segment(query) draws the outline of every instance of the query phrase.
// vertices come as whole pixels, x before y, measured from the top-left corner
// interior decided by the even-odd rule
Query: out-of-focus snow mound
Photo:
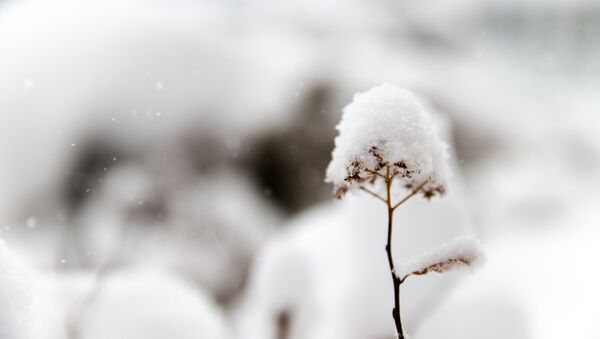
[[[282,219],[281,213],[260,194],[255,186],[244,175],[225,169],[195,179],[165,186],[159,183],[160,173],[137,165],[125,164],[112,168],[106,176],[102,186],[87,200],[71,226],[59,232],[50,225],[37,225],[33,228],[26,227],[23,233],[8,233],[20,247],[20,253],[31,266],[45,269],[103,269],[107,267],[129,267],[148,264],[175,271],[209,292],[220,302],[227,303],[237,298],[243,290],[251,261]],[[34,254],[26,249],[33,246],[38,250]]]
[[[0,338],[29,339],[33,339],[34,330],[37,325],[32,310],[33,298],[32,283],[26,278],[24,270],[19,267],[0,238]]]
[[[129,339],[142,338],[208,338],[223,339],[230,338],[230,329],[224,313],[207,294],[172,273],[148,268],[130,270],[116,270],[98,280],[94,274],[49,275],[43,274],[38,276],[39,294],[37,303],[41,326],[38,334],[46,338],[61,339],[77,337],[90,339],[95,338],[125,338]]]
[[[116,274],[108,280],[97,305],[96,313],[88,328],[86,338],[102,338],[129,339],[138,338],[142,339],[159,338],[207,338],[224,339],[229,338],[228,327],[222,312],[209,297],[200,293],[189,285],[170,276],[161,274],[132,272],[128,273]]]
[[[453,293],[425,322],[415,337],[419,339],[438,338],[442,336],[452,339],[469,337],[486,338],[501,338],[509,334],[511,338],[559,338],[565,336],[593,339],[597,325],[594,312],[600,294],[595,287],[600,283],[600,275],[593,269],[597,256],[596,244],[599,234],[596,224],[600,217],[595,207],[599,202],[597,198],[593,201],[581,202],[569,212],[556,217],[546,225],[550,229],[509,227],[499,234],[495,234],[486,247],[488,258],[486,266],[471,278],[459,284]],[[560,227],[568,222],[569,228]]]
[[[0,12],[0,103],[3,113],[0,117],[0,161],[11,164],[0,169],[0,185],[12,194],[8,200],[3,193],[0,203],[0,217],[15,213],[24,202],[45,193],[44,198],[58,189],[54,186],[69,169],[67,165],[91,143],[114,143],[133,153],[153,148],[172,149],[168,145],[195,134],[230,145],[240,144],[240,140],[283,126],[288,120],[292,95],[308,54],[282,58],[276,64],[251,52],[254,46],[243,43],[224,26],[216,24],[224,16],[219,11],[220,6],[203,6],[189,2],[172,6],[167,2],[123,1],[17,1],[3,5]]]

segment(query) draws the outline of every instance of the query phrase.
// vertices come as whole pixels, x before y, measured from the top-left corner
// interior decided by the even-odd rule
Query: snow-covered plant
[[[353,102],[344,108],[341,121],[337,127],[339,134],[336,139],[331,161],[327,169],[326,181],[334,184],[335,197],[342,198],[346,192],[364,191],[385,203],[387,207],[388,225],[386,252],[394,287],[394,307],[392,312],[398,338],[405,338],[400,312],[400,286],[409,276],[426,274],[432,272],[442,273],[458,267],[473,267],[481,262],[482,255],[478,240],[472,236],[458,238],[419,258],[410,261],[400,269],[396,268],[392,255],[393,214],[396,209],[409,199],[419,193],[428,199],[445,194],[449,174],[447,145],[439,138],[430,115],[411,92],[391,84],[384,84],[354,96]],[[402,188],[408,189],[408,194],[401,199],[395,192]]]
[[[345,192],[356,189],[364,189],[367,184],[375,184],[380,179],[386,179],[386,170],[389,171],[387,177],[396,178],[407,188],[422,193],[429,198],[445,192],[448,173],[447,154],[447,145],[440,140],[434,128],[431,118],[411,92],[390,84],[383,84],[366,92],[356,94],[352,103],[345,107],[342,119],[337,127],[339,134],[335,141],[335,147],[332,160],[327,169],[327,181],[335,184],[335,195],[341,198]]]

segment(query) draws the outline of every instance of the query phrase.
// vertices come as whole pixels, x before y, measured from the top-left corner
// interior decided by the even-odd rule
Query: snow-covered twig
[[[345,107],[342,119],[337,127],[339,134],[336,139],[331,161],[326,171],[326,181],[333,183],[336,196],[341,197],[348,191],[355,191],[361,187],[373,186],[377,179],[386,180],[386,166],[390,167],[390,177],[399,180],[407,189],[415,190],[419,185],[423,185],[418,191],[428,198],[444,193],[449,172],[447,162],[448,157],[447,146],[439,137],[430,117],[413,93],[391,84],[384,84],[364,92],[356,94],[352,103]]]
[[[456,238],[418,257],[412,259],[401,266],[397,273],[401,278],[402,282],[411,275],[424,275],[433,272],[438,273],[442,273],[462,268],[473,269],[481,266],[485,260],[484,252],[481,248],[479,239],[472,235]]]
[[[459,266],[472,266],[481,255],[478,243],[474,238],[460,238],[449,243],[397,271],[392,255],[393,217],[395,209],[420,192],[426,199],[445,194],[449,172],[447,162],[448,155],[446,144],[439,139],[430,117],[411,92],[390,84],[384,84],[354,96],[353,102],[345,107],[342,119],[337,128],[340,134],[336,139],[331,161],[327,169],[326,181],[333,183],[335,196],[341,199],[348,191],[364,191],[386,204],[388,217],[386,252],[394,290],[394,306],[392,313],[396,328],[396,338],[405,339],[400,312],[400,286],[409,275],[422,275],[431,272],[441,273]],[[411,192],[397,203],[393,203],[394,197],[392,190],[394,181],[398,181]],[[386,192],[380,192],[383,186]]]

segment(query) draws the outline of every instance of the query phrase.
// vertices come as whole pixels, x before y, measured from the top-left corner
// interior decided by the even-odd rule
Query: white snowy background
[[[402,287],[402,313],[411,339],[552,339],[559,338],[598,339],[600,209],[600,3],[592,0],[297,0],[1,0],[0,9],[0,339],[228,339],[393,339],[392,286],[385,255],[385,208],[372,197],[351,195],[341,202],[332,200],[331,186],[323,182],[341,112],[354,93],[388,81],[415,90],[428,105],[451,152],[452,175],[446,197],[428,202],[416,197],[396,212],[395,257],[401,263],[461,234],[477,234],[486,250],[487,265],[472,274],[462,272],[411,278]]]

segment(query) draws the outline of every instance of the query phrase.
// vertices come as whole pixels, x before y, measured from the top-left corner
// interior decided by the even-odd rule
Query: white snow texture
[[[365,92],[355,94],[352,102],[344,108],[342,118],[337,127],[339,134],[335,141],[332,159],[327,169],[326,181],[334,184],[336,192],[355,189],[362,185],[361,181],[373,176],[364,169],[385,173],[381,163],[393,165],[403,186],[413,188],[428,180],[422,192],[444,192],[449,172],[447,162],[449,156],[447,150],[448,146],[439,138],[431,117],[412,92],[391,84],[382,84]],[[380,160],[375,154],[380,155]]]
[[[397,270],[398,276],[402,278],[415,272],[423,271],[432,266],[452,260],[454,261],[440,268],[442,272],[463,268],[474,269],[484,265],[485,257],[478,238],[472,235],[458,237],[420,256],[414,258],[408,261]]]
[[[0,242],[0,338],[22,339],[28,338],[32,327],[31,311],[33,299],[30,286],[23,273],[13,261],[1,239]]]

